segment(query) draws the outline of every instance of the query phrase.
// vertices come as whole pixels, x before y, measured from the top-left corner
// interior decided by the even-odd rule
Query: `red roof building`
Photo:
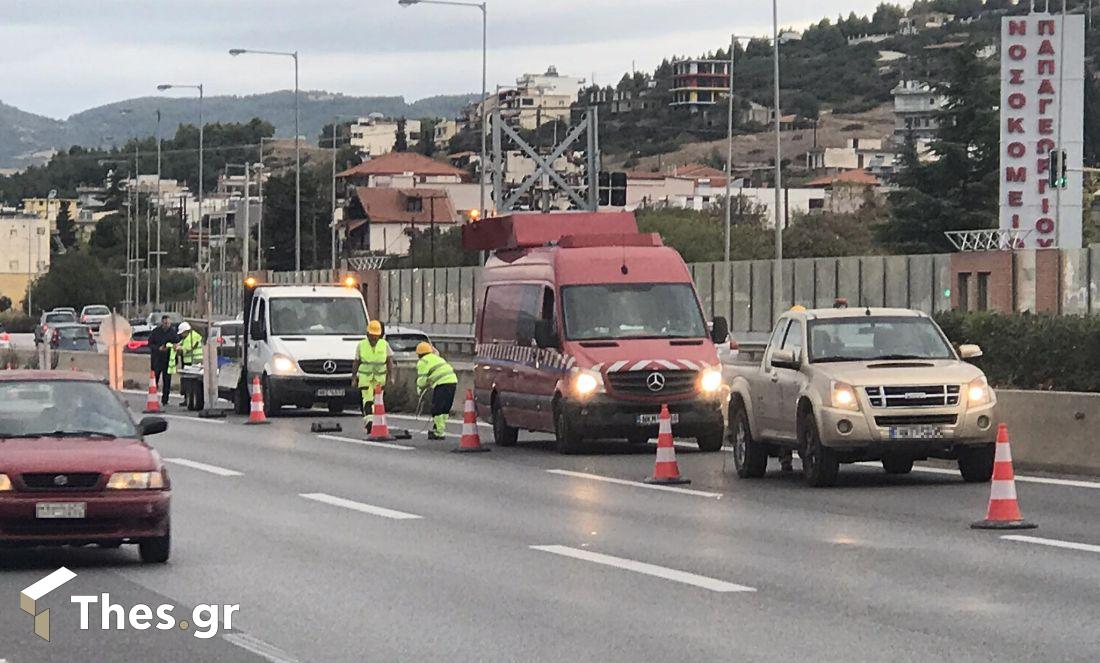
[[[376,254],[395,255],[407,255],[409,248],[409,231],[414,229],[422,231],[437,225],[447,227],[453,226],[460,220],[448,193],[442,190],[429,188],[385,188],[360,186],[355,188],[341,223],[346,237],[345,244],[348,250],[355,252],[369,251]]]
[[[468,176],[467,172],[451,165],[414,152],[390,152],[338,173],[337,177],[344,178],[353,184],[365,186],[414,186],[427,183],[456,183],[464,181]]]

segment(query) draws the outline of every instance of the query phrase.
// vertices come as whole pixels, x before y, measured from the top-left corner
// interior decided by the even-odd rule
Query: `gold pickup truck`
[[[846,308],[808,310],[797,307],[779,317],[759,364],[724,362],[723,370],[730,392],[727,428],[738,475],[744,479],[764,476],[769,457],[798,451],[806,484],[816,487],[835,485],[841,463],[881,461],[886,473],[903,474],[911,471],[915,460],[934,458],[956,460],[963,479],[969,482],[988,482],[993,470],[995,431],[994,410],[996,398],[981,370],[965,361],[982,355],[979,347],[965,344],[956,351],[932,318],[922,312],[904,309]]]

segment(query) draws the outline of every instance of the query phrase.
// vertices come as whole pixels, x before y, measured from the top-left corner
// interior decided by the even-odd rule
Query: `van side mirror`
[[[959,348],[959,352],[961,359],[966,360],[979,358],[983,356],[983,352],[979,345],[973,344],[962,344]]]
[[[254,340],[261,340],[266,339],[267,335],[262,321],[254,320],[250,324],[250,337]]]
[[[535,322],[535,340],[536,344],[539,348],[558,349],[560,346],[560,342],[552,320],[544,320],[540,319]]]
[[[797,370],[801,367],[799,361],[795,356],[793,350],[783,349],[779,349],[772,352],[770,362],[773,368],[783,368]]]
[[[725,343],[728,339],[729,335],[729,324],[727,320],[724,316],[715,316],[712,323],[711,334],[712,343],[719,344]]]

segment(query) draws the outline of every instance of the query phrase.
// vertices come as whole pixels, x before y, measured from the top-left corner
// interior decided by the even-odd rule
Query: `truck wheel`
[[[720,451],[723,445],[724,439],[724,429],[720,428],[715,431],[710,431],[704,435],[696,437],[696,441],[700,451],[710,453]]]
[[[734,462],[737,475],[741,478],[762,478],[766,474],[768,458],[767,451],[763,445],[753,439],[750,428],[747,413],[742,405],[738,404],[733,407],[729,418],[730,436],[733,449]]]
[[[494,442],[497,446],[506,447],[511,447],[516,445],[518,441],[518,429],[510,426],[506,423],[504,416],[495,397],[492,403],[492,421]]]
[[[803,477],[807,485],[814,487],[830,487],[836,484],[839,471],[839,462],[834,452],[822,444],[815,420],[811,411],[803,415],[799,426],[800,440],[800,454],[802,461]]]
[[[990,481],[994,468],[995,448],[993,444],[977,446],[970,446],[961,448],[958,453],[958,464],[961,476],[967,482],[978,483]]]
[[[263,398],[263,406],[265,417],[269,418],[275,416],[281,407],[281,404],[276,401],[271,389],[268,377],[265,374],[261,379],[261,390]]]
[[[901,475],[908,474],[912,471],[914,463],[912,458],[893,456],[887,456],[882,459],[882,465],[886,473],[894,475]]]
[[[564,408],[559,405],[555,407],[555,427],[556,449],[561,454],[575,454],[579,452],[579,448],[583,438],[576,432],[565,412]]]

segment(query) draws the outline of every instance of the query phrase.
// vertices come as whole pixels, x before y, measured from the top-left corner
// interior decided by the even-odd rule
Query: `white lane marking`
[[[755,588],[728,582],[696,574],[642,562],[560,545],[531,545],[531,549],[636,572],[717,592],[757,592]]]
[[[169,419],[190,421],[199,423],[223,425],[227,423],[225,419],[211,419],[180,415],[159,413],[155,413],[148,416],[158,416]]]
[[[1015,481],[1019,482],[1093,489],[1100,489],[1100,482],[1021,475],[1015,475]],[[952,469],[923,466],[914,466],[913,471],[933,474],[950,475],[959,475],[958,471]],[[865,461],[854,464],[869,467],[881,468],[881,463],[874,461]]]
[[[223,639],[240,648],[250,652],[272,663],[300,663],[298,659],[289,653],[246,633],[234,632],[222,635]]]
[[[1004,535],[999,538],[1005,540],[1014,541],[1067,549],[1096,553],[1100,553],[1100,545],[1087,544],[1067,541],[1022,535]]]
[[[21,591],[21,595],[34,603],[43,597],[76,577],[75,573],[65,567],[61,567],[56,570],[45,577],[37,581]]]
[[[421,519],[422,516],[371,505],[322,493],[299,494],[300,497],[330,505],[349,509],[364,513],[397,520]]]
[[[182,458],[164,458],[164,461],[170,463],[202,471],[220,476],[227,477],[243,476],[242,472],[200,462]]]
[[[593,474],[560,469],[547,469],[548,473],[621,485],[626,485],[635,487],[683,494],[716,499],[720,499],[723,494],[679,487],[654,484],[620,479]]]
[[[394,450],[415,450],[415,447],[386,442],[373,441],[326,434],[321,434],[317,437],[324,439],[343,442],[356,444],[366,446],[382,448]]]

